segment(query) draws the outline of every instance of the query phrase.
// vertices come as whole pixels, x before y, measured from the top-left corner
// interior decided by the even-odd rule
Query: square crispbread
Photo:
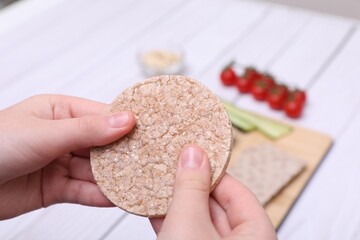
[[[286,185],[297,175],[298,175],[305,166],[304,161],[296,158],[283,151],[276,148],[272,144],[263,143],[255,146],[248,147],[242,151],[233,164],[228,170],[230,174],[241,182],[251,190],[256,195],[260,202],[264,205],[271,199]]]

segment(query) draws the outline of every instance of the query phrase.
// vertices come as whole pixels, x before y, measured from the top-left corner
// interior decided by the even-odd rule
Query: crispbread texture
[[[126,90],[115,99],[107,110],[106,114],[127,110],[132,111],[136,119],[136,124],[132,132],[118,141],[105,146],[92,149],[91,154],[91,164],[94,177],[101,190],[109,200],[119,207],[131,213],[144,216],[152,217],[165,215],[172,198],[175,175],[178,158],[182,148],[189,144],[196,144],[203,148],[206,152],[210,161],[212,176],[212,189],[224,173],[229,161],[232,144],[232,130],[229,118],[220,100],[208,89],[198,82],[188,77],[163,75],[151,78]]]
[[[240,154],[234,163],[228,170],[230,174],[241,182],[251,190],[257,197],[260,202],[264,205],[272,198],[294,177],[301,172],[305,165],[304,161],[296,158],[270,144],[263,143],[245,149]]]

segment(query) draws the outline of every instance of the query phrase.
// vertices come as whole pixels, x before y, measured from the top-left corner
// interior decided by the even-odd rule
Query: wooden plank
[[[43,31],[42,34],[35,35],[27,41],[4,54],[0,56],[0,65],[5,66],[0,73],[1,83],[14,81],[25,76],[30,76],[30,72],[34,71],[56,58],[66,53],[70,49],[81,46],[84,40],[90,38],[94,40],[95,33],[100,37],[107,36],[108,26],[112,24],[121,23],[124,25],[124,21],[131,16],[136,6],[133,2],[127,0],[123,1],[111,1],[104,3],[98,2],[91,4],[89,8],[85,8],[77,13],[72,15],[73,17],[54,26],[47,31]],[[98,17],[94,18],[96,12]]]
[[[136,82],[143,79],[142,73],[137,59],[139,50],[145,47],[157,45],[160,43],[173,43],[175,38],[177,44],[185,41],[188,36],[200,31],[203,26],[209,24],[213,18],[215,18],[220,8],[224,5],[217,1],[206,1],[208,8],[202,10],[199,17],[198,9],[206,3],[202,0],[193,1],[169,16],[150,31],[144,32],[141,38],[136,39],[129,44],[121,48],[114,50],[110,55],[98,60],[97,66],[88,69],[69,79],[63,79],[64,83],[73,82],[67,86],[53,86],[57,89],[63,89],[66,94],[71,94],[94,99],[99,101],[110,102],[119,92],[132,85]],[[99,93],[99,88],[104,88],[104,82],[106,82],[106,89],[101,90],[107,94]],[[49,90],[49,85],[45,87]]]
[[[235,87],[224,87],[220,82],[219,75],[223,67],[232,60],[235,60],[238,64],[255,66],[260,69],[265,69],[274,61],[274,57],[279,55],[283,50],[284,45],[286,45],[302,30],[304,25],[308,24],[308,18],[310,17],[307,13],[284,7],[270,8],[268,13],[260,24],[247,32],[243,39],[235,42],[232,46],[221,53],[221,55],[213,59],[207,66],[196,73],[194,76],[207,85],[221,97],[233,100],[239,94]],[[271,33],[276,32],[276,34]]]
[[[74,77],[79,75],[79,73],[89,71],[88,75],[81,77],[86,81],[95,81],[99,84],[103,85],[103,81],[99,81],[99,76],[95,79],[92,74],[93,69],[100,69],[104,66],[107,66],[100,75],[108,76],[109,71],[112,72],[116,71],[119,75],[116,76],[123,77],[123,75],[129,73],[136,76],[128,78],[135,79],[132,81],[123,81],[120,84],[126,83],[128,87],[130,83],[144,78],[139,71],[136,61],[136,51],[142,43],[146,42],[146,38],[141,41],[137,41],[137,45],[132,48],[130,47],[131,51],[119,52],[118,54],[121,58],[117,57],[109,63],[117,64],[115,65],[107,65],[108,62],[99,55],[101,51],[101,46],[91,46],[100,49],[98,54],[94,54],[94,57],[78,58],[77,62],[81,62],[81,68],[72,59],[73,53],[57,60],[49,65],[46,64],[40,69],[34,73],[29,74],[11,86],[9,86],[6,90],[1,92],[8,103],[14,103],[20,100],[19,95],[23,98],[38,93],[47,92],[52,93],[56,92],[69,94],[66,91],[58,90],[61,86],[63,89],[67,89],[75,83],[70,82],[66,85],[60,86],[59,85],[66,83],[68,77],[73,78],[73,82],[78,80]],[[218,2],[214,2],[208,6],[212,6],[210,11],[201,11],[207,15],[200,16],[206,19],[214,16],[219,9]],[[247,23],[251,23],[252,20],[256,18],[263,8],[256,7],[257,11],[253,12],[251,19],[248,15],[244,15]],[[190,14],[192,21],[197,21],[198,15],[196,15],[198,7],[191,9]],[[118,83],[114,81],[109,81],[108,84],[114,84],[116,90],[117,89]],[[181,32],[186,36],[191,35],[192,31]],[[180,24],[179,26],[179,30],[187,28]],[[93,65],[99,63],[99,59],[103,61],[100,66]],[[172,34],[167,37],[182,35],[182,34]],[[101,45],[107,46],[108,44],[100,41]],[[184,21],[187,25],[191,24],[191,21]],[[118,44],[116,35],[113,40]],[[107,97],[111,95],[105,93],[103,96]],[[86,89],[87,84],[80,86]],[[114,49],[109,48],[109,52],[113,51]],[[48,84],[50,78],[52,83],[53,84]],[[93,91],[97,91],[98,87],[93,89]],[[191,26],[190,29],[198,29]],[[119,64],[119,60],[125,65]],[[75,53],[79,51],[74,48]],[[74,55],[77,57],[81,57],[81,55]],[[154,30],[156,33],[156,28],[154,25]],[[208,29],[206,34],[210,34]],[[131,64],[126,64],[126,62],[131,62]],[[129,61],[128,59],[133,59],[133,61]],[[103,101],[105,100],[100,98],[99,100]],[[177,22],[181,22],[178,18]],[[218,27],[217,21],[213,21],[216,23]],[[241,33],[240,28],[238,33]],[[191,25],[200,26],[195,24]],[[108,98],[104,99],[108,101]]]
[[[304,119],[305,124],[311,124],[330,133],[336,138],[334,146],[301,198],[301,203],[294,208],[278,234],[284,239],[358,239],[360,235],[357,227],[360,223],[358,215],[360,196],[358,189],[359,177],[358,173],[360,168],[358,159],[359,153],[358,140],[360,136],[360,115],[358,110],[360,106],[360,85],[358,81],[360,71],[357,65],[357,60],[360,55],[360,34],[358,29],[353,35],[342,51],[327,70],[310,90],[310,96],[321,96],[311,106],[311,114]]]
[[[32,212],[18,216],[18,217],[7,220],[4,220],[0,221],[0,239],[10,239],[19,232],[25,231],[23,230],[26,229],[35,222],[42,213],[43,211],[42,209],[40,210],[32,211]]]
[[[318,16],[314,15],[310,21],[288,49],[276,62],[269,70],[280,81],[294,87],[297,86],[304,87],[311,81],[313,77],[331,55],[334,50],[341,44],[343,39],[351,29],[353,23],[341,21],[335,18],[323,18],[322,15]],[[278,120],[287,121],[289,120],[282,111],[275,111],[269,108],[265,102],[261,103],[253,99],[252,95],[242,95],[236,101],[239,106],[246,109],[251,110]],[[313,117],[306,125],[308,117],[314,114],[313,105],[320,103],[318,95],[314,94],[310,91],[308,94],[308,102],[304,110],[303,118],[292,121],[301,126],[310,128],[331,134],[330,129],[321,128],[323,121],[314,121]],[[326,80],[321,82],[326,84]]]
[[[92,239],[98,239],[109,229],[111,225],[125,213],[119,209],[115,208],[95,208],[69,204],[58,204],[42,210],[42,212],[33,219],[32,223],[21,229],[17,229],[15,225],[11,230],[14,230],[5,237],[8,239],[12,238],[15,239]]]
[[[108,76],[110,72],[116,72],[111,79],[107,80],[110,84],[116,80],[116,77],[123,78],[124,73],[127,80],[120,83],[123,86],[129,86],[135,82],[144,79],[144,76],[140,70],[136,60],[137,51],[145,46],[150,46],[159,42],[173,42],[185,48],[189,45],[192,45],[194,41],[198,41],[197,35],[206,35],[211,34],[212,29],[217,27],[221,24],[226,25],[231,24],[223,21],[229,21],[227,14],[226,9],[231,8],[231,5],[216,1],[209,1],[205,2],[201,0],[184,9],[184,13],[178,16],[170,16],[165,24],[160,24],[147,35],[142,36],[141,41],[135,41],[135,43],[128,46],[121,53],[113,54],[111,61],[104,59],[100,66],[96,70],[96,74]],[[241,27],[238,27],[239,23],[232,23],[232,28],[238,28],[237,35],[241,35],[245,30],[246,24],[250,24],[260,17],[264,8],[254,4],[254,11],[247,15],[243,15],[244,19],[238,21],[241,22]],[[81,77],[88,80],[94,78],[93,69],[89,69],[91,70]],[[190,65],[188,61],[190,58],[188,54],[189,50],[185,50],[186,65],[189,68]],[[205,4],[209,7],[200,11],[198,5],[203,5]],[[247,5],[240,4],[237,9],[244,9]],[[190,74],[192,70],[188,68],[185,74]],[[202,45],[194,47],[195,52]],[[100,101],[110,101],[110,98],[104,99]],[[118,92],[114,92],[112,97],[118,94]],[[206,59],[203,61],[211,61],[211,59]],[[117,64],[115,68],[113,64]]]
[[[294,208],[285,224],[280,230],[279,234],[282,239],[327,239],[331,240],[340,239],[358,239],[359,236],[358,227],[360,223],[359,214],[359,208],[360,194],[358,190],[360,162],[359,160],[360,150],[358,143],[355,139],[360,139],[360,115],[358,111],[341,135],[337,137],[335,144],[328,156],[326,160],[321,166],[308,187],[301,197],[301,203]],[[359,103],[356,107],[360,107]]]
[[[74,13],[81,11],[82,9],[90,7],[96,0],[73,0],[70,5],[66,0],[52,0],[44,2],[40,0],[33,0],[30,2],[18,1],[0,12],[0,56],[7,52],[26,42],[39,36],[61,22],[67,21],[76,18],[76,14]]]
[[[217,19],[217,21],[210,25],[201,32],[193,37],[184,47],[188,57],[188,62],[189,68],[186,75],[195,76],[207,69],[205,67],[220,55],[231,45],[235,42],[245,38],[247,33],[253,28],[257,28],[260,23],[263,22],[266,12],[266,5],[255,4],[255,3],[244,1],[246,2],[225,1],[227,7]],[[228,16],[237,16],[237,21],[233,18]]]
[[[126,218],[121,223],[117,225],[117,227],[112,230],[109,234],[105,236],[104,240],[116,240],[120,238],[123,239],[134,240],[153,239],[155,240],[156,238],[155,232],[153,230],[148,219],[148,218],[136,216],[134,215],[128,214]]]
[[[148,16],[146,21],[139,23],[137,29],[128,24],[128,21],[136,22],[137,15],[146,15],[147,12],[156,7],[153,3],[139,4],[137,8],[133,8],[124,14],[120,14],[116,19],[108,19],[110,23],[106,22],[100,23],[90,19],[94,19],[94,14],[88,15],[89,22],[93,24],[94,31],[89,38],[82,38],[73,44],[71,48],[56,57],[45,53],[43,58],[50,57],[50,59],[42,59],[38,66],[32,69],[25,75],[21,76],[11,85],[7,84],[6,92],[1,88],[0,95],[3,91],[7,95],[6,102],[14,103],[20,100],[19,97],[23,98],[43,91],[44,87],[63,83],[67,75],[75,75],[83,70],[92,67],[95,59],[100,58],[106,52],[111,52],[114,47],[118,47],[128,41],[133,37],[145,30],[150,25],[176,6],[180,1],[170,1],[159,0],[157,3],[162,5],[161,10],[156,14]],[[37,52],[31,52],[33,48],[28,46],[23,46],[29,53],[28,57],[19,58],[28,68],[32,63],[32,54],[37,55]],[[6,67],[9,63],[9,71],[16,71],[17,64],[12,65],[7,61]],[[104,9],[111,8],[115,8],[111,4],[103,6]],[[76,30],[76,28],[70,30],[62,34],[67,35]],[[108,14],[105,10],[97,14]],[[0,73],[6,75],[6,70]],[[14,61],[16,61],[15,56],[12,56]],[[80,24],[87,19],[86,19],[79,22]],[[29,89],[34,90],[29,93]],[[118,15],[118,10],[117,9],[116,15]],[[48,92],[55,92],[53,90]]]
[[[340,18],[324,16],[325,15],[313,15],[308,24],[285,53],[275,62],[271,68],[271,71],[282,81],[288,84],[302,88],[305,88],[322,65],[341,42],[343,38],[351,27],[352,23],[346,20]]]
[[[338,136],[346,126],[348,122],[352,119],[354,112],[358,111],[356,104],[360,101],[360,84],[358,80],[360,75],[360,71],[357,60],[360,55],[360,31],[356,30],[342,51],[329,68],[318,80],[309,92],[309,103],[307,107],[308,114],[299,122],[305,126],[311,126],[316,129],[326,132],[333,136]]]
[[[64,0],[50,0],[45,2],[40,0],[34,0],[30,1],[20,1],[13,3],[0,11],[0,44],[2,43],[5,35],[9,33],[14,34],[16,30],[15,29],[20,27],[24,25],[29,20],[37,17],[50,9],[54,7],[60,7]]]

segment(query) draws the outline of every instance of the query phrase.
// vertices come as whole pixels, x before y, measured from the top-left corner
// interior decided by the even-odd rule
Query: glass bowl
[[[184,55],[182,50],[180,47],[173,45],[162,44],[160,45],[147,47],[139,51],[138,58],[139,63],[144,74],[149,77],[159,75],[168,75],[181,74],[183,70],[184,66]]]

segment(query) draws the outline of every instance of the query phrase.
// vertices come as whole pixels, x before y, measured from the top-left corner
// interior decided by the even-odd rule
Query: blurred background
[[[334,14],[346,17],[360,19],[360,0],[262,0],[265,1],[277,3],[293,6],[299,7],[316,11],[327,13]],[[8,5],[19,0],[0,0],[0,8]],[[22,0],[25,1],[27,0]]]
[[[18,0],[0,0],[0,8],[4,7],[8,5],[9,5],[9,4],[14,2]]]
[[[279,3],[293,6],[300,7],[308,9],[327,13],[339,15],[352,18],[360,19],[360,0],[266,0],[266,1]]]

